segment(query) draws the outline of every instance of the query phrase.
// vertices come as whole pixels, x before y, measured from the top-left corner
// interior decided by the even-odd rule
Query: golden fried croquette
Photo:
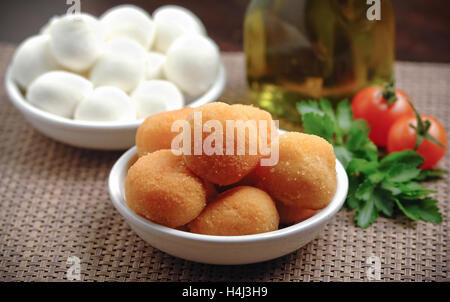
[[[174,228],[187,224],[200,214],[206,204],[206,191],[203,181],[188,170],[183,161],[181,156],[175,156],[171,150],[161,150],[153,153],[142,156],[137,161],[129,170],[125,181],[126,197],[127,203],[132,210],[138,214],[156,223]]]
[[[165,149],[171,149],[172,140],[179,134],[171,131],[172,124],[177,120],[185,120],[189,114],[194,109],[189,107],[178,110],[165,112],[153,115],[147,118],[138,129],[136,136],[136,144],[139,156],[140,156],[160,150]]]
[[[233,185],[236,186],[252,186],[256,187],[259,181],[258,175],[256,173],[257,168],[256,170],[256,168],[253,170],[237,183]]]
[[[217,191],[216,185],[208,181],[204,180],[203,179],[203,184],[205,189],[207,202],[209,202],[215,199],[219,194],[218,189]]]
[[[216,128],[212,128],[211,132],[202,131],[202,143],[214,132],[219,133],[218,137],[222,138],[222,148],[216,147],[222,151],[222,154],[207,154],[202,148],[202,155],[194,155],[195,136],[193,129],[191,132],[191,154],[184,154],[184,160],[188,167],[198,176],[220,186],[226,186],[237,182],[243,178],[258,165],[261,158],[260,148],[259,150],[260,121],[265,119],[269,131],[272,121],[271,115],[267,112],[251,106],[241,105],[230,105],[220,102],[216,102],[199,107],[189,114],[187,120],[194,130],[195,112],[201,112],[202,116],[202,126],[209,121],[218,121],[222,129],[221,134]],[[235,127],[227,128],[227,121],[235,121],[250,122],[254,121],[256,131],[254,136],[255,140],[251,139],[249,133],[252,132],[243,127],[245,134],[241,147],[245,145],[245,149],[242,155],[238,155],[238,132]],[[270,144],[270,130],[267,139]],[[232,146],[228,148],[233,152],[227,152],[227,146]],[[216,146],[213,142],[211,145]]]
[[[222,186],[217,186],[216,188],[219,193],[222,193],[231,189],[236,188],[234,187],[244,186],[259,187],[257,186],[259,179],[255,173],[256,169],[254,169],[242,179],[236,183],[230,184],[232,185]]]
[[[279,218],[275,203],[269,195],[260,189],[252,187],[241,186],[232,189],[220,194],[216,200],[208,204],[202,213],[188,225],[190,232],[209,235],[233,236],[256,234],[278,230]]]
[[[307,219],[313,216],[319,212],[321,210],[315,210],[306,208],[302,208],[293,206],[287,206],[280,202],[277,202],[276,204],[280,219],[280,224],[285,225],[290,225],[298,223]]]
[[[259,181],[259,179],[256,173],[256,168],[251,171],[243,178],[237,182],[233,183],[234,184],[224,186],[220,186],[216,185],[217,190],[221,193],[233,188],[241,186],[246,186],[257,187],[257,185]]]
[[[189,229],[187,225],[181,225],[183,226],[177,227],[175,229],[180,231],[189,232]]]
[[[335,156],[332,145],[322,138],[314,135],[310,135],[296,132],[291,132],[280,135],[279,140],[279,161],[277,165],[273,166],[266,166],[258,167],[256,172],[259,178],[259,182],[258,186],[264,190],[276,200],[283,203],[288,206],[292,206],[311,209],[321,209],[328,205],[335,193],[337,184],[337,177],[335,167]]]

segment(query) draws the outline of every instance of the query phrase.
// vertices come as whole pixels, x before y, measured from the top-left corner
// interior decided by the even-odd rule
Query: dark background
[[[396,16],[396,54],[397,60],[436,62],[450,62],[450,0],[392,0]],[[136,4],[151,13],[157,7],[167,4],[175,4],[183,6],[193,11],[204,23],[210,36],[218,43],[222,51],[242,51],[242,30],[245,11],[250,0],[186,0],[182,1],[144,0],[125,1],[119,0],[81,0],[81,10],[98,16],[108,8],[125,3]],[[67,0],[0,0],[0,41],[17,43],[29,36],[38,32],[51,16],[64,14],[69,6],[65,4]]]

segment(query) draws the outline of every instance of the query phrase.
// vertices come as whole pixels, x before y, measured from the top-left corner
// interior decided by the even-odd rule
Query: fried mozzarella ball
[[[97,88],[91,93],[87,95],[85,99],[81,101],[76,110],[74,116],[75,120],[104,122],[123,121],[132,121],[136,120],[136,111],[134,101],[124,92],[118,88],[110,86],[104,86]]]
[[[39,76],[36,80],[32,82],[26,94],[26,98],[31,104],[44,111],[66,118],[73,118],[76,107],[86,96],[92,92],[93,88],[92,83],[86,79],[76,74],[64,71],[52,71]]]
[[[274,166],[266,166],[258,167],[256,172],[259,178],[259,186],[268,193],[276,200],[288,206],[312,209],[312,210],[321,209],[328,205],[335,193],[337,184],[337,178],[335,166],[336,160],[332,145],[322,138],[314,135],[310,135],[296,132],[288,132],[279,136],[279,162]]]
[[[155,28],[151,17],[145,10],[133,5],[120,5],[107,11],[101,16],[100,20],[106,32],[106,39],[109,40],[120,38],[129,38],[141,44],[145,49],[149,49],[153,44],[155,36]]]
[[[146,64],[146,68],[145,79],[147,80],[160,79],[164,78],[164,72],[163,70],[166,58],[165,56],[159,53],[155,52],[148,52],[147,57]]]
[[[173,154],[171,150],[161,150],[156,152],[140,157],[128,171],[125,183],[126,196],[127,204],[133,211],[151,221],[169,227],[176,228],[185,225],[197,217],[205,207],[206,203],[206,190],[201,179],[194,175],[185,165],[181,157]]]
[[[189,232],[189,229],[187,225],[182,225],[184,226],[177,227],[174,229],[185,232]]]
[[[180,109],[184,106],[184,97],[177,87],[171,82],[163,80],[152,80],[141,82],[131,95],[131,98],[135,101],[138,119],[143,119],[153,114],[168,111]]]
[[[233,185],[242,186],[252,186],[257,187],[259,180],[258,176],[256,173],[257,168],[256,170],[256,168],[253,170],[248,174],[241,180],[237,183]]]
[[[219,195],[216,200],[210,202],[199,216],[188,225],[191,232],[200,234],[226,236],[233,236],[248,235],[268,232],[277,230],[279,223],[279,216],[274,202],[268,194],[258,188],[241,186],[229,190]]]
[[[142,156],[163,149],[171,149],[172,142],[175,137],[181,133],[171,131],[173,123],[176,121],[182,121],[186,120],[187,116],[192,112],[192,108],[187,107],[182,109],[156,114],[149,117],[145,120],[137,130],[136,141],[138,156]]]
[[[95,87],[102,86],[114,86],[123,90],[127,93],[133,91],[144,78],[145,72],[146,51],[141,45],[134,41],[129,39],[115,39],[106,44],[105,52],[101,55],[91,70],[89,78],[93,83]]]
[[[216,80],[219,71],[220,63],[220,56],[219,49],[215,43],[210,38],[199,35],[185,35],[174,41],[167,52],[164,72],[167,79],[174,83],[183,91],[192,97],[199,96],[206,92]]]
[[[208,203],[216,199],[219,194],[219,193],[216,186],[212,183],[205,180],[203,180],[203,183],[206,191],[206,195],[207,203]]]
[[[319,209],[311,209],[292,206],[287,206],[280,202],[277,202],[276,204],[280,219],[280,224],[285,225],[292,225],[303,221],[310,218],[316,214],[321,210]]]
[[[269,126],[272,122],[271,115],[266,111],[250,106],[237,104],[231,105],[219,102],[215,102],[197,108],[187,117],[191,130],[191,143],[190,154],[183,153],[184,159],[189,169],[200,177],[220,186],[226,186],[238,182],[253,170],[259,163],[262,156],[260,152],[259,144],[261,132],[259,128],[260,121],[265,121]],[[201,142],[195,134],[195,129],[203,125],[203,130],[209,126],[211,131],[202,131]],[[247,128],[244,127],[246,122],[251,126]],[[195,118],[201,113],[201,120]],[[195,150],[200,148],[200,154]],[[241,125],[236,122],[241,120]],[[218,138],[213,140],[211,136]],[[245,134],[240,136],[239,132]]]
[[[58,65],[50,50],[50,39],[48,35],[41,35],[37,36],[34,36],[27,39],[21,43],[16,51],[12,60],[11,71],[12,79],[23,89],[27,89],[31,82],[41,75],[47,72],[58,69]]]
[[[105,33],[101,24],[94,16],[82,13],[80,14],[69,14],[58,18],[51,22],[49,26],[49,34],[51,38],[51,50],[57,61],[63,66],[73,71],[80,73],[89,69],[97,59],[102,51],[105,39]]]
[[[185,8],[174,5],[167,5],[159,8],[153,13],[153,15],[156,33],[154,49],[155,48],[157,52],[166,53],[169,48],[174,41],[181,36],[187,34],[195,34],[206,35],[206,31],[202,23],[195,14]]]
[[[258,187],[258,183],[259,179],[255,172],[257,170],[255,169],[254,169],[242,179],[239,181],[230,185],[224,186],[217,186],[217,191],[221,193],[222,193],[233,188],[241,186],[245,186]]]

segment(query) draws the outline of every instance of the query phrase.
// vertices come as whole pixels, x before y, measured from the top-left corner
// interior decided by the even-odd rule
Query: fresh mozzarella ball
[[[89,77],[95,87],[102,86],[114,86],[120,88],[126,92],[130,92],[137,87],[139,83],[143,80],[145,75],[146,53],[145,49],[135,41],[128,39],[117,39],[107,43],[104,53],[99,58],[92,69]]]
[[[59,17],[57,16],[53,16],[40,30],[40,34],[50,34],[50,28],[52,24],[58,20],[59,20]]]
[[[109,10],[101,17],[101,21],[106,31],[106,36],[107,40],[122,38],[127,38],[132,39],[141,44],[144,48],[149,49],[153,43],[155,35],[155,31],[152,19],[148,13],[142,9],[133,5],[122,5]]]
[[[50,24],[49,32],[51,37],[51,47],[53,54],[58,62],[63,66],[75,72],[82,72],[89,69],[101,53],[104,42],[104,31],[99,21],[90,15],[84,14],[70,14],[57,19]]]
[[[85,98],[93,89],[92,83],[86,79],[76,74],[64,71],[51,71],[40,76],[34,81],[30,85],[26,95],[27,100],[33,105],[45,111],[67,118],[73,118],[75,109],[79,102]]]
[[[147,56],[146,67],[146,77],[145,75],[146,80],[159,79],[163,78],[164,77],[164,73],[163,69],[166,57],[163,55],[159,53],[153,52],[149,52]]]
[[[164,68],[165,74],[168,80],[174,83],[183,91],[192,96],[198,96],[207,91],[215,81],[219,70],[220,60],[219,48],[210,38],[199,35],[186,35],[177,39],[172,45],[168,51]]]
[[[75,112],[75,120],[104,122],[121,121],[131,121],[136,120],[136,109],[133,100],[124,92],[118,88],[110,86],[103,86],[96,89],[91,93],[79,104]]]
[[[135,100],[138,119],[146,118],[151,115],[162,112],[180,109],[184,106],[184,98],[182,94],[175,85],[170,82],[162,80],[143,81],[133,93],[132,92],[131,98]]]
[[[58,69],[58,65],[51,53],[49,48],[50,40],[48,36],[42,35],[31,37],[22,42],[15,53],[12,62],[11,73],[13,80],[19,84],[24,89],[26,89],[32,81],[42,74],[52,70]]]
[[[206,35],[206,31],[201,21],[190,11],[182,7],[174,5],[169,5],[158,8],[153,14],[156,32],[155,44],[154,48],[158,51],[164,53],[168,50],[172,43],[179,37],[185,34],[197,34]]]

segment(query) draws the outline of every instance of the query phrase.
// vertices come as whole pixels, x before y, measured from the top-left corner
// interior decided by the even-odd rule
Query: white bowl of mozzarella
[[[217,45],[208,37],[201,21],[191,12],[179,6],[164,6],[156,10],[152,16],[137,6],[125,5],[110,9],[99,18],[83,13],[53,17],[38,35],[28,38],[19,45],[5,76],[6,91],[12,103],[35,129],[54,140],[78,147],[105,150],[117,150],[126,149],[134,145],[136,130],[146,117],[157,113],[179,109],[186,106],[196,107],[218,99],[225,88],[226,76]]]

